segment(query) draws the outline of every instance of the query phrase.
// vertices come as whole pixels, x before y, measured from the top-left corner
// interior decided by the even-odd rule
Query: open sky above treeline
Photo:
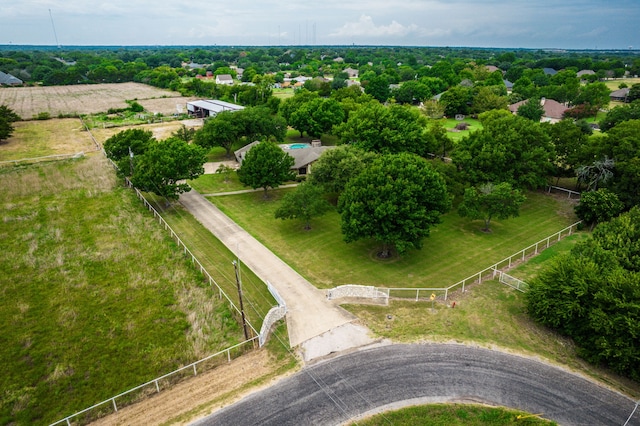
[[[0,2],[0,44],[29,45],[314,45],[377,45],[450,46],[514,48],[616,49],[640,49],[640,3],[636,0],[537,0],[325,0],[321,2],[290,0],[246,0],[202,2],[179,0],[109,0],[21,0]]]

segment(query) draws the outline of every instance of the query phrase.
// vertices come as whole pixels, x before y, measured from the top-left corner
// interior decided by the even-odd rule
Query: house
[[[577,73],[577,77],[580,78],[586,75],[596,75],[596,72],[592,70],[582,70]]]
[[[557,123],[564,118],[564,112],[569,109],[566,105],[551,99],[541,98],[540,102],[544,110],[544,113],[541,119],[541,122]],[[518,108],[522,105],[528,102],[530,100],[525,100],[508,106],[509,110],[514,114],[517,114]]]
[[[311,145],[305,143],[297,144],[289,144],[279,145],[287,154],[294,158],[294,164],[291,169],[296,171],[300,175],[310,174],[312,164],[319,159],[323,152],[334,147],[335,146],[322,146],[320,140],[314,140]],[[236,160],[241,165],[248,151],[261,142],[259,141],[255,141],[234,152]]]
[[[348,67],[343,70],[348,76],[350,78],[358,78],[359,74],[359,71],[355,69]]]
[[[332,60],[337,63],[341,63],[345,61],[344,60],[342,57],[337,57]]]
[[[558,73],[555,69],[551,68],[543,68],[544,75],[545,74],[549,76],[552,76],[557,74]]]
[[[18,86],[23,84],[22,80],[10,74],[5,73],[0,71],[0,85],[7,86]]]
[[[218,100],[198,100],[198,101],[187,102],[187,110],[189,115],[198,118],[205,118],[214,116],[223,111],[236,111],[244,109],[244,107],[239,105],[234,104]]]
[[[486,68],[489,73],[494,73],[492,72],[498,71],[502,72],[503,71],[499,68],[495,66],[491,65],[486,65]]]
[[[624,88],[617,90],[610,93],[610,97],[611,101],[623,102],[627,102],[628,96],[630,89],[631,88]]]
[[[512,92],[513,88],[513,83],[508,80],[504,79],[503,81],[505,85],[507,92],[508,93]]]
[[[216,81],[215,79],[216,84],[227,85],[233,85],[233,79],[231,75],[229,74],[221,74],[216,76]]]

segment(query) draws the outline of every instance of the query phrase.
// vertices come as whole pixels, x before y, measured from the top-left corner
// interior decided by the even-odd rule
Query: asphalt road
[[[300,372],[213,414],[194,425],[336,425],[369,413],[400,406],[436,402],[480,402],[519,409],[531,413],[540,414],[563,425],[623,425],[635,408],[635,402],[623,395],[600,386],[582,377],[534,360],[491,350],[460,345],[440,344],[423,344],[419,345],[392,345],[355,352],[308,367]],[[640,408],[629,421],[628,426],[640,426]]]

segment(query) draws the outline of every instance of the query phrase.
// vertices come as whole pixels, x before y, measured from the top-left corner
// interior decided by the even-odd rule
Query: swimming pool
[[[305,143],[297,143],[289,145],[289,149],[300,149],[309,148],[310,146],[309,144]]]

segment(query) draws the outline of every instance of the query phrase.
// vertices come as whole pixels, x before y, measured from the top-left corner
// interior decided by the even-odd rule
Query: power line
[[[57,46],[60,50],[61,46],[60,44],[59,44],[56,30],[54,22],[52,15],[51,9],[49,9],[49,13],[52,26],[56,43]]]

